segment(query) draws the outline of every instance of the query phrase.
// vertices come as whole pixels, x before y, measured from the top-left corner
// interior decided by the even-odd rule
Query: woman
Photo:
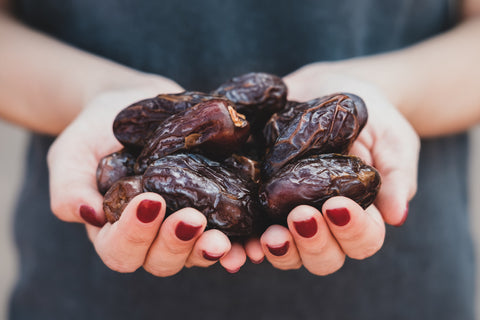
[[[1,34],[4,75],[1,79],[0,106],[3,117],[41,133],[60,136],[56,139],[34,135],[30,146],[28,180],[21,193],[15,228],[23,268],[11,302],[11,319],[176,317],[241,318],[251,315],[267,319],[316,318],[355,319],[390,318],[473,319],[473,258],[466,211],[465,184],[466,138],[462,134],[422,141],[419,167],[419,193],[409,204],[417,188],[418,137],[436,137],[463,131],[479,121],[478,79],[473,76],[480,67],[478,61],[479,1],[465,1],[461,15],[452,1],[426,1],[419,3],[373,1],[304,3],[250,1],[209,3],[163,1],[159,3],[120,1],[45,2],[15,1],[10,5],[19,20],[72,45],[69,46],[33,31],[6,17],[2,19]],[[100,157],[119,148],[109,128],[116,113],[128,103],[163,92],[175,92],[184,89],[210,90],[229,77],[250,71],[264,71],[284,76],[291,100],[304,100],[342,90],[360,94],[368,104],[370,119],[352,151],[375,165],[382,175],[383,185],[375,205],[364,211],[349,199],[337,197],[326,202],[321,212],[302,205],[289,214],[289,229],[275,225],[243,246],[231,243],[223,233],[214,230],[204,231],[205,219],[194,209],[183,209],[164,219],[165,203],[159,195],[146,193],[134,198],[115,225],[103,224],[102,199],[94,187],[93,172]],[[207,257],[220,257],[220,263],[231,275],[216,267],[181,269],[185,266],[210,266],[216,262]],[[60,220],[85,223],[90,244],[80,224],[64,224],[52,216],[48,206]],[[270,263],[243,266],[246,256],[258,264],[265,256]],[[385,224],[400,226],[405,222],[409,206],[410,216],[403,228],[385,228]],[[465,21],[454,26],[460,15]]]

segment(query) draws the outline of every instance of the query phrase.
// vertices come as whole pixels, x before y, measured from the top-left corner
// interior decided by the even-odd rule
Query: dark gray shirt
[[[52,138],[34,135],[31,140],[23,189],[20,194],[15,223],[15,232],[21,264],[20,275],[10,302],[10,319],[324,319],[473,319],[474,277],[474,260],[467,212],[466,185],[466,139],[464,135],[422,141],[418,193],[410,206],[410,216],[403,228],[388,227],[385,244],[379,253],[363,261],[347,260],[344,267],[335,274],[324,277],[313,276],[303,269],[292,271],[278,271],[265,262],[260,265],[247,264],[238,274],[230,275],[219,267],[186,269],[170,278],[156,278],[141,270],[131,274],[119,274],[106,268],[96,254],[81,225],[61,222],[49,210],[48,177],[45,157]],[[284,75],[309,62],[341,59],[398,49],[428,38],[451,27],[455,13],[450,1],[374,0],[271,1],[267,0],[217,1],[172,0],[156,1],[110,0],[97,1],[91,0],[24,0],[15,2],[17,15],[27,23],[73,45],[138,69],[170,77],[189,90],[210,90],[231,76],[251,71],[261,71]]]

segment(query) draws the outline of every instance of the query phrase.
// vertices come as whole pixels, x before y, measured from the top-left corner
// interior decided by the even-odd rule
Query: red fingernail
[[[264,257],[260,258],[262,259],[257,260],[251,259],[251,262],[255,264],[259,264],[263,262],[264,261]]]
[[[237,273],[240,269],[240,267],[237,268],[233,269],[231,269],[225,268],[227,272],[231,273],[232,274]]]
[[[177,225],[175,231],[176,237],[183,241],[188,241],[194,238],[198,231],[200,230],[201,226],[195,226],[185,223],[181,221]]]
[[[347,224],[350,220],[350,215],[349,211],[345,208],[337,208],[335,209],[328,209],[327,208],[326,213],[331,222],[338,226],[343,226]]]
[[[299,235],[305,238],[309,238],[313,237],[316,233],[318,228],[317,223],[314,217],[311,217],[310,219],[302,221],[294,221],[293,223],[296,230]]]
[[[396,227],[400,227],[406,222],[408,215],[409,205],[407,202],[406,208],[404,212],[404,214],[401,221],[397,224],[393,225]]]
[[[94,226],[98,227],[102,227],[106,223],[99,220],[96,215],[95,210],[91,207],[86,205],[82,205],[80,208],[80,215],[84,221],[85,220],[88,223]]]
[[[205,251],[202,251],[202,254],[205,259],[211,261],[216,261],[220,259],[224,254],[225,253],[219,254],[221,255],[216,254],[212,254]]]
[[[155,220],[159,213],[162,206],[161,202],[149,200],[142,200],[137,207],[137,217],[141,222],[145,223],[149,223]]]
[[[267,247],[271,254],[275,256],[282,256],[286,254],[289,248],[289,241],[286,241],[286,242],[278,246],[271,246],[267,245]]]

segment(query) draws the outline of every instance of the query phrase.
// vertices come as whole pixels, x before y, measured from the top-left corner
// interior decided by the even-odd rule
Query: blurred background
[[[18,191],[23,177],[22,173],[24,164],[25,144],[27,140],[27,133],[19,128],[4,122],[0,121],[0,238],[0,320],[5,320],[7,310],[8,294],[12,286],[16,276],[17,260],[14,249],[12,228],[13,220],[12,212],[16,201],[16,195]],[[477,245],[477,256],[480,257],[480,126],[471,131],[471,137],[472,151],[470,159],[471,174],[470,185],[471,210],[472,216],[472,230],[476,231],[474,233]],[[480,294],[477,294],[477,318],[480,320]],[[477,279],[477,291],[480,292],[480,276]],[[480,275],[480,267],[478,274]]]

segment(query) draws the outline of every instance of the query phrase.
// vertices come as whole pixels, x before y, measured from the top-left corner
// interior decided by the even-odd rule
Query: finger
[[[386,223],[397,226],[401,226],[407,218],[408,214],[408,203],[413,197],[416,192],[417,186],[417,175],[418,157],[420,145],[418,138],[411,129],[403,131],[402,139],[392,144],[393,138],[386,136],[378,140],[373,151],[374,165],[379,172],[382,178],[382,184],[376,199],[375,204],[381,213]],[[409,128],[409,124],[400,123],[398,124]],[[385,135],[394,134],[386,131]]]
[[[110,269],[120,272],[133,272],[143,265],[144,261],[149,249],[157,234],[165,213],[165,203],[163,199],[160,195],[153,193],[144,193],[132,199],[123,212],[119,220],[112,224],[107,224],[95,234],[90,231],[96,251],[103,261]]]
[[[330,230],[333,235],[346,255],[354,259],[363,259],[373,255],[382,247],[385,236],[385,225],[379,211],[372,205],[365,211],[356,203],[352,200],[344,197],[333,197],[326,201],[322,208]]]
[[[176,274],[183,268],[197,240],[201,235],[206,226],[207,222],[205,216],[200,212],[192,208],[184,208],[172,214],[166,218],[161,227],[157,237],[151,246],[144,264],[144,268],[147,272],[160,277],[164,277]]]
[[[60,136],[50,149],[48,155],[50,199],[52,212],[60,219],[64,221],[87,223],[91,225],[99,227],[103,226],[106,222],[105,216],[103,210],[103,196],[98,192],[96,184],[95,176],[98,160],[93,153],[85,148],[84,143],[73,138],[69,139],[69,132],[67,132]],[[65,144],[74,145],[78,145],[78,149],[72,151]]]
[[[231,244],[229,239],[224,233],[220,231],[215,229],[210,229],[212,230],[205,231],[199,238],[195,244],[193,249],[184,266],[190,267],[195,266],[202,267],[206,267],[210,266],[214,264],[229,252],[231,248]]]
[[[288,229],[279,225],[272,225],[264,232],[260,239],[263,250],[268,260],[274,267],[282,270],[297,269],[302,266],[301,260],[293,239]]]
[[[252,263],[256,264],[260,264],[264,259],[265,255],[263,251],[262,246],[260,242],[260,239],[256,238],[250,238],[245,244],[245,250],[247,255],[252,262]]]
[[[290,212],[287,219],[289,228],[294,240],[303,264],[307,270],[313,274],[318,275],[328,275],[338,270],[343,266],[345,259],[345,254],[331,233],[326,222],[318,210],[310,206],[301,205]]]
[[[244,248],[242,244],[238,243],[233,243],[229,252],[224,256],[220,260],[221,265],[230,273],[235,273],[239,271],[241,267],[245,264],[246,260],[246,253]]]

